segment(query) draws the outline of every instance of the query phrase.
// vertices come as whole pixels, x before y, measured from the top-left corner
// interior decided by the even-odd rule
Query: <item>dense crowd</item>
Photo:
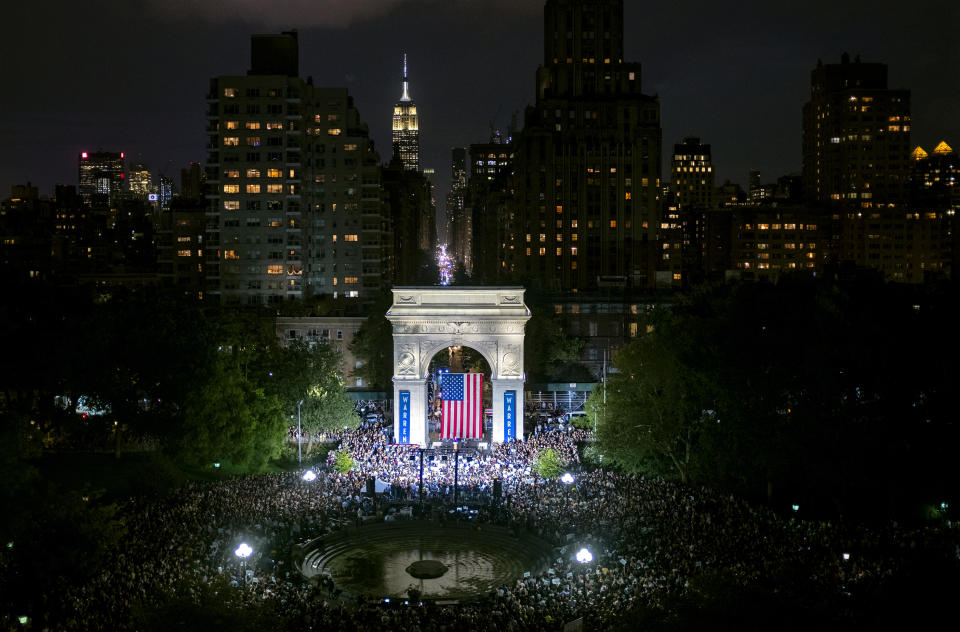
[[[364,510],[363,488],[368,477],[380,478],[413,499],[419,495],[419,455],[416,447],[393,446],[376,426],[336,433],[339,449],[350,452],[356,467],[345,474],[325,466],[311,483],[294,472],[237,477],[214,483],[190,483],[163,500],[132,500],[123,508],[127,535],[96,576],[84,585],[65,584],[49,602],[46,615],[34,615],[40,628],[79,630],[134,630],[136,613],[148,612],[165,598],[200,602],[212,587],[233,608],[270,603],[291,629],[422,630],[557,630],[581,616],[593,630],[637,606],[666,608],[705,573],[718,572],[735,586],[749,587],[779,578],[812,599],[835,604],[896,574],[906,550],[929,549],[956,564],[959,550],[953,531],[941,529],[868,529],[824,522],[786,520],[770,511],[714,491],[600,470],[579,472],[577,446],[587,435],[574,428],[542,430],[523,442],[501,445],[457,460],[459,484],[476,498],[488,496],[495,477],[505,482],[500,510],[482,516],[535,532],[558,547],[559,557],[542,573],[522,578],[486,597],[456,605],[389,605],[342,594],[331,583],[305,581],[298,571],[297,544],[352,524]],[[450,503],[454,461],[437,458],[424,467],[424,495],[430,504]],[[537,479],[530,468],[535,456],[546,447],[554,448],[577,474],[573,483]],[[588,542],[595,557],[588,565],[575,561],[574,551]],[[254,549],[242,567],[233,551],[242,540]]]

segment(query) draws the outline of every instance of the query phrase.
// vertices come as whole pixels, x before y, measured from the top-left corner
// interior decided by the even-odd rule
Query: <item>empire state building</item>
[[[404,169],[408,170],[419,171],[419,119],[416,104],[410,97],[407,70],[407,57],[404,53],[403,62],[402,95],[399,101],[394,106],[392,134],[392,139],[395,153],[402,162]]]

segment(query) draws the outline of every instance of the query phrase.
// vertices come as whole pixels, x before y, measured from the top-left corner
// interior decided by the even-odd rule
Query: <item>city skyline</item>
[[[12,185],[30,181],[47,195],[56,183],[77,184],[76,157],[80,151],[124,151],[130,162],[145,162],[154,174],[173,176],[190,162],[205,160],[203,95],[209,76],[245,71],[250,35],[297,27],[300,35],[302,77],[313,76],[315,86],[348,88],[384,162],[390,160],[391,110],[397,94],[397,58],[406,51],[416,75],[417,102],[428,112],[421,125],[421,164],[436,171],[436,200],[442,200],[449,186],[446,174],[450,148],[488,141],[491,123],[505,132],[515,111],[521,128],[524,108],[534,102],[535,70],[542,61],[542,0],[506,3],[398,1],[364,3],[361,8],[339,3],[285,3],[266,16],[251,4],[237,0],[219,4],[220,16],[189,2],[124,4],[106,0],[95,18],[72,4],[53,1],[44,21],[34,20],[32,7],[8,7],[3,34],[5,91],[0,139],[6,150],[0,163],[0,188],[7,196]],[[919,2],[909,14],[858,1],[839,8],[819,2],[772,7],[750,1],[731,10],[696,1],[675,9],[625,2],[625,61],[641,62],[645,92],[660,96],[664,143],[668,146],[694,135],[712,146],[718,185],[728,178],[745,186],[750,168],[759,169],[763,180],[801,171],[801,108],[809,98],[809,77],[817,62],[838,63],[842,52],[889,65],[891,87],[910,89],[913,95],[912,146],[960,142],[960,82],[949,72],[960,65],[960,51],[952,46],[948,27],[960,17],[960,8],[940,2]]]

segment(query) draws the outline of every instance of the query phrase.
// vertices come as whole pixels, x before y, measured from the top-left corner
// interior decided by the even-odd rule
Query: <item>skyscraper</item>
[[[208,296],[226,303],[267,303],[314,294],[331,294],[336,297],[359,298],[376,293],[389,279],[382,250],[390,247],[380,185],[379,161],[366,127],[345,88],[318,88],[298,77],[297,33],[288,32],[277,35],[257,35],[252,38],[251,70],[247,75],[213,77],[208,102],[208,235],[205,243]]]
[[[123,152],[108,152],[102,151],[92,152],[82,151],[78,157],[79,185],[78,190],[80,195],[87,204],[100,204],[111,205],[116,203],[123,191],[126,177],[124,163],[125,156]]]
[[[526,110],[525,126],[516,143],[513,202],[500,224],[510,223],[514,241],[504,244],[504,273],[518,281],[535,280],[549,289],[576,292],[588,291],[609,283],[642,287],[652,282],[650,245],[657,239],[660,226],[659,196],[661,161],[661,134],[658,98],[641,93],[641,64],[624,62],[623,0],[547,0],[544,11],[544,61],[536,73],[536,103]]]
[[[153,184],[152,175],[148,167],[142,163],[137,163],[130,169],[129,176],[129,189],[132,194],[145,200],[150,193],[154,193],[156,189]]]
[[[858,56],[851,62],[848,54],[844,53],[839,64],[818,64],[811,73],[811,98],[803,107],[803,176],[805,195],[808,200],[833,207],[868,209],[903,204],[907,198],[910,168],[911,95],[909,90],[888,88],[886,64],[861,62]]]
[[[419,117],[416,105],[410,96],[407,69],[407,57],[404,53],[403,59],[402,94],[400,100],[395,103],[393,112],[392,139],[395,153],[397,153],[402,162],[405,169],[412,170],[419,170]]]

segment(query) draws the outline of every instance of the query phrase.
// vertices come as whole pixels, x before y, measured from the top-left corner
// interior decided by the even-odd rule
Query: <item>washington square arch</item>
[[[428,375],[431,359],[439,352],[449,347],[469,347],[481,354],[489,366],[491,374],[483,377],[491,382],[493,422],[492,443],[523,439],[524,331],[531,314],[524,302],[524,287],[458,287],[436,286],[431,287],[398,287],[393,289],[393,304],[385,316],[392,326],[394,353],[394,442],[427,446],[429,440],[428,409]]]

